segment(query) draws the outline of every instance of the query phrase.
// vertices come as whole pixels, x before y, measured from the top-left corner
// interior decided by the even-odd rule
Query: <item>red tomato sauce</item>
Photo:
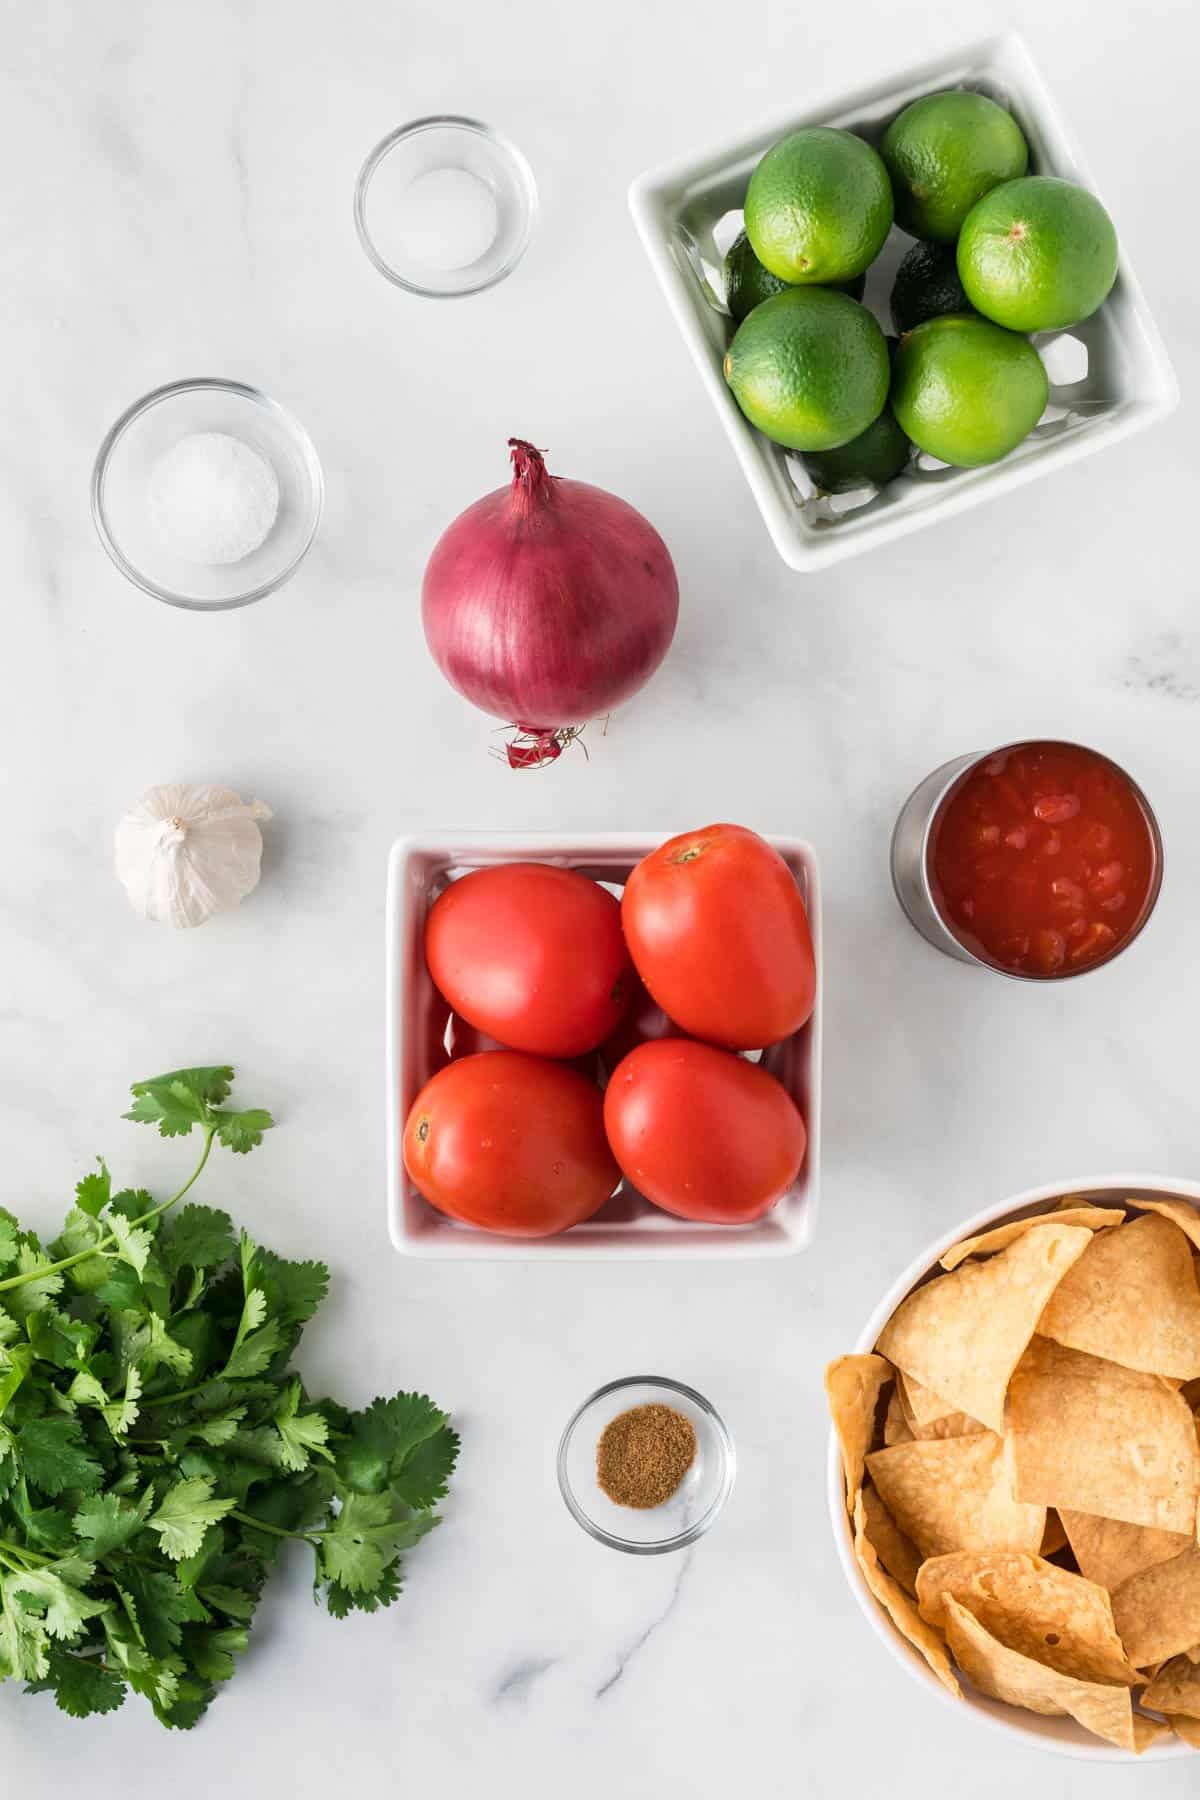
[[[1035,977],[1070,976],[1108,957],[1140,927],[1158,871],[1155,842],[1142,804],[1130,780],[1102,756],[1071,744],[1049,742],[1020,745],[984,760],[949,794],[932,826],[928,870],[934,897],[950,929],[972,953],[1005,969]]]

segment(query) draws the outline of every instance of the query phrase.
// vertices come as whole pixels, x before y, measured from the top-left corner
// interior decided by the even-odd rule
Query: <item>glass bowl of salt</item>
[[[684,1549],[709,1531],[721,1512],[734,1484],[736,1460],[732,1436],[716,1408],[696,1389],[667,1377],[642,1375],[622,1378],[603,1385],[579,1406],[565,1427],[557,1453],[557,1476],[563,1500],[574,1519],[594,1539],[612,1549],[636,1555],[653,1555]]]
[[[91,490],[92,512],[99,538],[117,568],[139,588],[170,605],[194,611],[216,611],[244,606],[279,588],[295,573],[316,536],[323,502],[323,477],[315,449],[300,422],[266,394],[244,383],[200,376],[157,388],[128,407],[107,433],[95,460]]]
[[[483,123],[466,117],[438,116],[416,120],[393,131],[372,149],[359,174],[354,195],[354,220],[363,249],[375,268],[395,285],[422,297],[447,298],[476,293],[503,280],[518,265],[530,241],[537,210],[537,188],[527,160],[512,143]]]

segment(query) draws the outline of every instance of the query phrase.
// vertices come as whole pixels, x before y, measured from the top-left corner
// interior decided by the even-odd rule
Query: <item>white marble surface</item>
[[[0,88],[3,165],[0,559],[4,597],[0,931],[4,1202],[49,1228],[88,1158],[103,1148],[123,1174],[166,1181],[179,1154],[119,1121],[126,1081],[172,1063],[230,1057],[281,1127],[249,1162],[217,1167],[209,1190],[282,1250],[330,1258],[335,1292],[303,1348],[307,1376],[354,1399],[418,1383],[456,1412],[465,1452],[445,1525],[413,1560],[408,1592],[390,1614],[337,1624],[310,1607],[301,1564],[274,1590],[240,1675],[190,1738],[161,1733],[140,1702],[83,1727],[7,1687],[0,1694],[0,1780],[6,1793],[323,1795],[336,1787],[515,1796],[922,1795],[1194,1793],[1195,1768],[1103,1769],[1037,1756],[928,1701],[870,1637],[835,1565],[824,1505],[821,1364],[850,1340],[882,1285],[936,1229],[1026,1184],[1111,1167],[1200,1173],[1195,1074],[1198,720],[1194,414],[949,524],[807,581],[777,561],[638,250],[623,196],[639,168],[1010,22],[1023,29],[1097,175],[1188,389],[1197,380],[1195,10],[1179,0],[831,7],[605,0],[605,5],[185,0],[45,0],[9,16]],[[381,925],[385,853],[394,834],[420,825],[675,829],[721,816],[811,837],[823,856],[828,918],[825,1200],[817,1245],[799,1260],[720,1266],[406,1266],[388,1250],[383,1225]],[[657,522],[678,558],[684,609],[672,659],[592,754],[524,778],[488,759],[488,725],[435,678],[419,635],[417,582],[432,539],[458,508],[504,478],[504,437],[516,431],[551,447],[554,468],[619,489]],[[1170,863],[1159,915],[1137,951],[1094,980],[1041,991],[976,975],[927,951],[899,917],[887,886],[886,835],[908,785],[949,754],[1029,732],[1073,734],[1129,762],[1159,807]],[[87,518],[88,465],[109,420],[149,385],[194,372],[258,382],[302,415],[323,457],[330,497],[320,543],[294,586],[247,612],[199,619],[154,604],[109,568]],[[371,271],[354,240],[349,198],[360,157],[395,122],[441,108],[481,114],[521,142],[541,183],[541,229],[519,276],[483,298],[443,306],[406,299]],[[720,1528],[688,1558],[623,1560],[588,1542],[559,1504],[551,1454],[564,1415],[600,1379],[649,1366],[710,1392],[738,1438],[740,1482]],[[240,914],[180,936],[135,920],[109,868],[112,823],[150,781],[223,779],[275,807],[263,887]]]

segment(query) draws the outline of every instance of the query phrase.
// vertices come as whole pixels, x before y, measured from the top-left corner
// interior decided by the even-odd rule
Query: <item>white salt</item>
[[[161,455],[151,471],[147,488],[148,514],[164,547],[189,562],[210,565],[239,562],[263,544],[275,524],[279,506],[279,482],[271,463],[256,449],[229,433],[199,432],[183,437]]]
[[[483,256],[494,242],[500,225],[495,195],[485,182],[466,169],[450,167],[427,171],[410,182],[397,198],[393,230],[395,239],[404,246],[407,257],[428,267],[447,272],[465,268]]]

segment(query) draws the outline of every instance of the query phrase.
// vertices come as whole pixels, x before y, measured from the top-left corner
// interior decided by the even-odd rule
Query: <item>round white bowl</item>
[[[874,1633],[913,1678],[942,1703],[968,1712],[990,1727],[1040,1750],[1099,1763],[1146,1764],[1194,1754],[1180,1739],[1165,1739],[1137,1756],[1095,1738],[1072,1719],[1037,1715],[976,1694],[964,1681],[961,1701],[946,1691],[919,1654],[896,1629],[865,1586],[855,1559],[837,1434],[830,1432],[827,1478],[828,1496],[835,1543],[847,1581]],[[1084,1177],[1075,1182],[1058,1182],[1030,1190],[977,1213],[944,1233],[908,1266],[882,1298],[852,1346],[856,1354],[872,1351],[883,1327],[900,1302],[953,1244],[1009,1219],[1047,1211],[1067,1195],[1104,1204],[1126,1199],[1136,1204],[1138,1196],[1181,1198],[1200,1205],[1200,1183],[1156,1175],[1131,1174]]]

